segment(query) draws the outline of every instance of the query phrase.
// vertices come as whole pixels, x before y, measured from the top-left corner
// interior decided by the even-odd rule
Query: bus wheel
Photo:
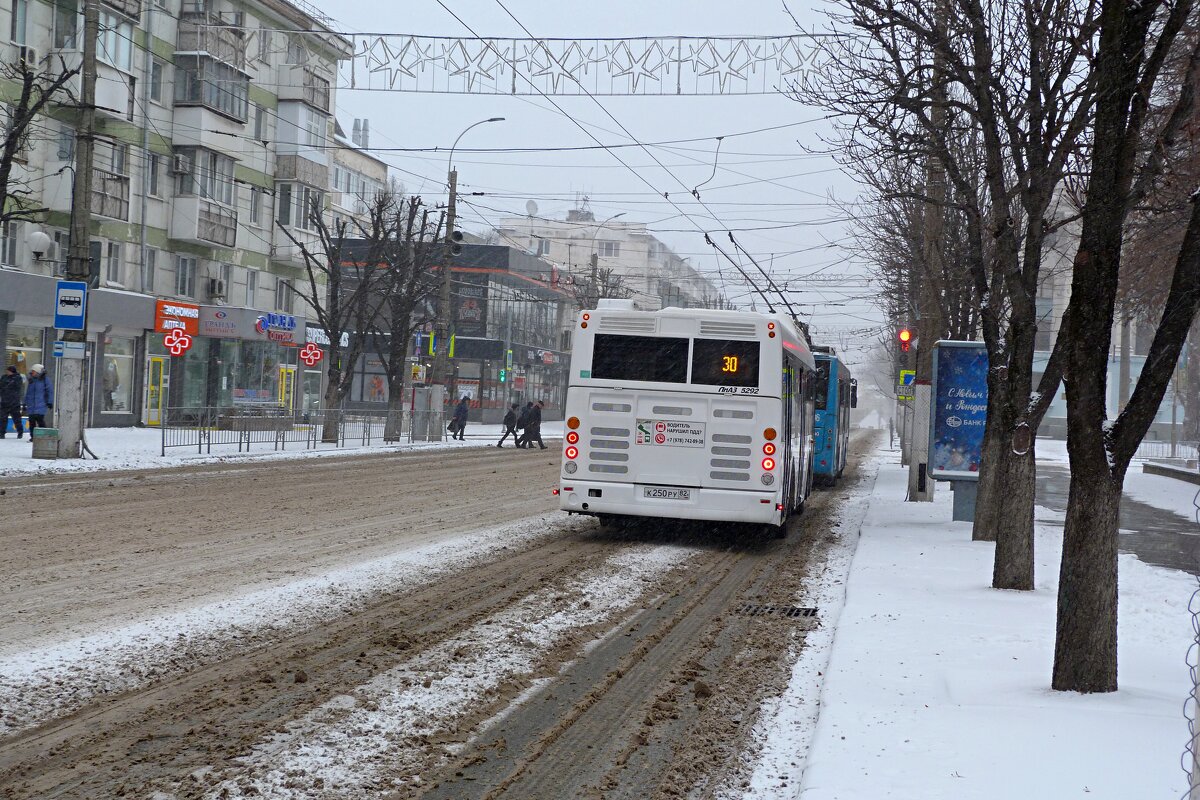
[[[787,538],[787,526],[786,521],[784,523],[779,525],[767,524],[764,527],[764,531],[769,538],[780,540]]]

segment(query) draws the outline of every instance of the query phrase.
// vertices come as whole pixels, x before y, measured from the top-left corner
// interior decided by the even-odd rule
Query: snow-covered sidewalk
[[[325,446],[311,450],[303,450],[295,443],[289,443],[289,449],[277,451],[268,444],[254,444],[252,451],[239,453],[237,445],[213,445],[211,453],[198,453],[195,448],[174,447],[168,449],[165,456],[161,454],[162,432],[154,428],[91,428],[86,431],[86,441],[98,458],[42,460],[32,459],[29,438],[17,439],[11,433],[0,441],[0,476],[26,474],[133,469],[224,462],[237,459],[265,460],[341,456],[370,453],[493,446],[502,433],[500,424],[469,423],[464,441],[445,440],[440,442],[386,443],[379,441],[372,445],[339,447]],[[542,424],[542,439],[562,438],[563,422],[558,421]]]
[[[1181,710],[1191,688],[1185,658],[1192,636],[1188,602],[1198,583],[1189,575],[1146,565],[1123,554],[1120,565],[1119,692],[1109,695],[1062,694],[1049,690],[1053,653],[1057,575],[1061,549],[1061,527],[1038,525],[1036,591],[1025,593],[990,590],[993,545],[970,542],[970,524],[950,522],[952,493],[940,483],[935,504],[904,503],[906,471],[891,463],[880,468],[849,574],[844,605],[833,639],[816,730],[800,786],[773,790],[769,795],[807,800],[1017,798],[1175,798],[1187,790],[1179,761],[1189,733]],[[1056,515],[1039,508],[1038,519]]]

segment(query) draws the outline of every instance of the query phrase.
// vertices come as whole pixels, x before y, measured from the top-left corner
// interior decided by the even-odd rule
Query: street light
[[[445,388],[449,369],[449,330],[451,275],[451,253],[456,240],[456,214],[457,174],[453,167],[453,155],[458,143],[468,131],[482,124],[504,121],[504,117],[491,117],[469,125],[457,136],[450,150],[447,165],[449,196],[445,223],[446,227],[445,235],[446,251],[443,265],[437,317],[435,328],[435,354],[431,379],[431,383]]]
[[[596,239],[600,231],[611,221],[625,215],[626,212],[620,212],[611,216],[602,222],[596,229],[591,238],[590,249],[592,250],[593,258],[593,267],[597,266],[596,261],[598,255],[595,249],[595,245]]]

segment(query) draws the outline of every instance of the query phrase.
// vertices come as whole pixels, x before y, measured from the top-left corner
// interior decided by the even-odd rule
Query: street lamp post
[[[447,166],[449,197],[446,216],[445,247],[435,331],[435,350],[431,381],[432,386],[440,387],[431,399],[431,408],[444,410],[449,368],[449,330],[452,260],[451,250],[455,243],[457,173],[453,166],[453,155],[458,143],[467,132],[479,125],[503,121],[504,117],[492,117],[469,125],[458,135],[450,149]]]

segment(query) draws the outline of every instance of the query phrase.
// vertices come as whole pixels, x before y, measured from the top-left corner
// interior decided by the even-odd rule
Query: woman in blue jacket
[[[28,374],[28,383],[25,394],[24,411],[28,416],[30,436],[37,427],[46,427],[45,416],[53,407],[53,388],[45,372],[44,366],[40,364],[34,364]]]

